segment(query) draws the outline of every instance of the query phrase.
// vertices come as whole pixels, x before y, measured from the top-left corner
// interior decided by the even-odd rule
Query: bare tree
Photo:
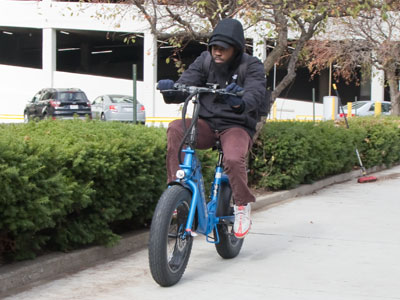
[[[338,0],[319,1],[299,0],[252,0],[248,1],[234,0],[183,0],[179,1],[157,0],[124,0],[124,4],[131,4],[138,9],[148,22],[151,30],[159,39],[163,39],[176,46],[177,53],[191,40],[204,40],[208,38],[213,28],[222,18],[239,18],[244,21],[245,29],[253,30],[262,39],[274,42],[274,47],[267,57],[264,63],[266,74],[277,64],[285,62],[287,66],[287,74],[277,86],[272,95],[274,99],[294,80],[299,56],[305,44],[317,31],[322,29],[326,19],[330,15],[338,13]],[[347,2],[359,2],[356,0],[347,0]],[[289,45],[291,50],[287,51]]]
[[[331,63],[337,63],[341,67],[334,70],[336,76],[340,76],[347,81],[355,80],[356,70],[360,69],[365,78],[369,78],[369,75],[374,76],[371,72],[372,66],[385,72],[385,77],[390,89],[390,95],[393,115],[400,115],[400,93],[399,88],[400,72],[400,16],[398,7],[396,11],[389,11],[385,8],[374,8],[371,10],[360,13],[357,18],[343,18],[337,20],[342,29],[341,32],[346,32],[346,39],[340,40],[334,40],[316,41],[310,42],[307,48],[310,57],[309,68],[317,72],[325,68]],[[394,8],[390,6],[388,8]]]
[[[239,18],[244,21],[246,29],[252,30],[262,39],[273,42],[274,46],[264,62],[266,74],[277,64],[285,64],[287,71],[286,75],[278,84],[272,94],[273,99],[279,96],[282,91],[295,79],[300,56],[306,44],[317,33],[325,30],[326,21],[331,17],[356,16],[362,12],[388,5],[395,5],[395,0],[266,0],[251,0],[247,1],[241,0],[113,0],[120,3],[129,4],[138,9],[140,13],[148,22],[152,33],[160,39],[165,40],[176,47],[176,54],[192,40],[206,40],[219,20],[226,18]],[[98,2],[108,2],[111,0],[86,0]]]
[[[244,21],[245,29],[253,31],[259,39],[273,42],[273,48],[264,62],[266,75],[277,64],[284,65],[287,71],[284,77],[278,84],[272,94],[273,100],[281,94],[284,89],[292,83],[296,76],[296,70],[300,63],[299,59],[304,53],[304,47],[317,33],[326,31],[327,19],[349,16],[349,20],[360,15],[367,14],[371,11],[397,2],[393,0],[326,0],[322,1],[314,0],[251,0],[247,1],[239,0],[120,0],[126,4],[130,4],[137,9],[148,22],[151,30],[159,39],[164,40],[175,46],[175,55],[179,53],[191,40],[201,40],[205,41],[218,21],[224,18],[239,18]]]

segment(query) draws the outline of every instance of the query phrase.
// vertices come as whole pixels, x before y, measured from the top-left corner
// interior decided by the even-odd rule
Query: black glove
[[[243,101],[241,97],[230,95],[226,95],[225,98],[226,101],[231,107],[240,106],[243,104]],[[225,90],[227,92],[235,94],[239,92],[243,91],[243,88],[236,84],[236,83],[232,83],[228,85]]]
[[[161,80],[158,82],[157,89],[161,91],[168,90],[170,90],[174,88],[174,81],[169,79],[163,79],[165,80]]]

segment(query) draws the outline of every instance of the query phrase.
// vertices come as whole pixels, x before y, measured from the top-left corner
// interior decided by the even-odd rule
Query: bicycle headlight
[[[185,173],[184,170],[181,169],[176,172],[176,177],[179,179],[183,179],[185,177]]]

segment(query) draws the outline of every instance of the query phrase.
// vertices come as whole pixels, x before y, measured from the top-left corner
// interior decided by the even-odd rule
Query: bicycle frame
[[[195,122],[190,133],[188,148],[181,150],[185,154],[183,164],[178,165],[184,172],[177,181],[188,187],[192,193],[192,199],[188,217],[185,229],[185,233],[182,237],[183,239],[189,234],[195,237],[196,233],[192,232],[193,225],[197,210],[198,222],[196,232],[205,235],[208,242],[213,243],[219,243],[218,231],[215,230],[216,235],[211,242],[209,235],[219,222],[229,222],[233,224],[234,216],[227,216],[217,217],[216,214],[218,203],[219,190],[223,182],[229,182],[227,175],[223,173],[223,151],[219,148],[218,162],[215,171],[214,179],[211,188],[210,202],[207,205],[206,200],[204,182],[201,170],[201,165],[196,155],[195,148],[195,142],[197,126],[197,122],[199,107],[199,94],[197,93],[195,98],[192,102],[194,103],[193,118],[196,118]],[[187,98],[195,96],[192,95]]]

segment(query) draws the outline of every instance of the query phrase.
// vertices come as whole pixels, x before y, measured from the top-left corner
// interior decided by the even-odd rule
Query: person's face
[[[213,60],[214,58],[215,63],[220,64],[228,62],[233,56],[234,54],[234,47],[224,48],[220,46],[216,45],[212,45],[212,49],[211,49]]]

